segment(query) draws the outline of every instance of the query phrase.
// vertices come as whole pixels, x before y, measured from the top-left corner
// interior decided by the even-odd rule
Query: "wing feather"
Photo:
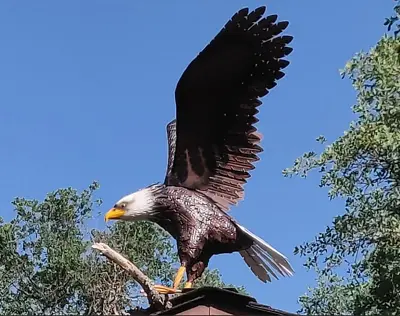
[[[246,8],[236,12],[210,43],[189,65],[180,78],[175,91],[176,107],[176,120],[168,125],[169,156],[167,174],[165,180],[166,185],[182,186],[190,189],[199,190],[217,203],[221,209],[226,210],[244,197],[244,185],[250,176],[249,172],[255,168],[254,163],[259,160],[261,135],[254,126],[258,121],[256,115],[261,104],[259,98],[265,96],[285,74],[281,71],[290,63],[282,58],[291,53],[292,49],[287,46],[292,40],[292,36],[280,35],[288,25],[287,21],[277,22],[277,15],[263,17],[266,7],[260,7],[251,12]]]

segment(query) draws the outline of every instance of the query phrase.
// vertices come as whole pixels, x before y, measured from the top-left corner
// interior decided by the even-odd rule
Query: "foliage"
[[[394,14],[388,18],[385,19],[384,25],[386,25],[388,29],[388,31],[391,31],[394,25],[397,28],[394,30],[394,34],[395,38],[400,32],[400,22],[399,24],[400,16],[400,0],[394,0],[395,4],[396,3],[394,7]]]
[[[30,200],[19,198],[12,202],[16,212],[15,218],[6,224],[0,217],[0,314],[113,314],[145,305],[145,299],[140,294],[138,286],[122,269],[91,250],[90,246],[95,241],[102,241],[123,254],[134,263],[148,276],[155,281],[170,285],[177,268],[177,258],[171,238],[157,225],[147,222],[128,223],[124,222],[116,222],[105,232],[96,230],[88,231],[89,222],[93,215],[93,210],[101,204],[100,200],[94,201],[94,194],[98,187],[98,183],[93,183],[89,188],[80,193],[70,188],[58,190],[48,194],[44,201]],[[215,286],[224,286],[217,271],[207,271],[202,279],[201,284]]]
[[[357,93],[357,103],[353,108],[356,118],[344,134],[324,149],[320,155],[310,151],[297,159],[293,167],[284,170],[284,176],[299,175],[304,177],[312,170],[318,170],[321,174],[321,187],[329,187],[329,198],[343,198],[345,202],[345,213],[334,218],[332,225],[328,227],[312,241],[295,248],[295,252],[307,257],[305,267],[316,270],[318,277],[318,285],[300,298],[302,312],[309,314],[365,314],[400,315],[400,38],[384,36],[369,53],[359,53],[348,63],[341,74],[350,78]],[[324,143],[326,139],[321,135],[317,140]]]
[[[245,295],[249,295],[245,288],[242,286],[238,287],[231,284],[226,284],[222,281],[222,277],[218,270],[216,269],[212,269],[214,270],[206,270],[200,278],[195,282],[194,287],[198,288],[206,286],[212,286],[220,288],[234,288],[240,293]]]

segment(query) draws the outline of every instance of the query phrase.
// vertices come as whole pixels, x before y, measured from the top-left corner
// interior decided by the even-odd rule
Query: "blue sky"
[[[294,277],[264,284],[254,277],[238,254],[214,256],[210,267],[219,269],[227,282],[244,285],[259,302],[290,311],[297,311],[297,298],[314,284],[314,274],[302,268],[303,259],[292,254],[294,246],[312,238],[331,222],[332,217],[343,210],[341,201],[329,201],[326,190],[318,187],[318,173],[305,179],[285,179],[280,172],[305,151],[322,149],[314,139],[323,133],[330,142],[342,134],[353,118],[350,107],[355,103],[355,93],[349,81],[340,79],[338,71],[355,52],[370,49],[385,31],[383,19],[390,15],[393,3],[389,1],[355,0],[349,1],[196,1],[4,1],[0,2],[0,171],[0,215],[9,220],[14,215],[10,203],[15,196],[42,199],[47,192],[63,187],[85,188],[95,179],[102,185],[98,195],[104,200],[103,212],[123,195],[164,178],[167,148],[165,126],[175,115],[174,88],[181,74],[188,64],[208,43],[235,12],[243,7],[254,8],[265,3],[269,12],[291,22],[286,32],[294,36],[287,75],[262,102],[258,126],[264,137],[262,144],[264,152],[246,188],[246,199],[230,212],[238,221],[288,256],[296,272]],[[93,224],[97,227],[105,227],[100,216]]]

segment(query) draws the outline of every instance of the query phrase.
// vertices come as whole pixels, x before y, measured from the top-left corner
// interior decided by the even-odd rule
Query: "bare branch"
[[[143,289],[147,296],[150,306],[151,306],[158,310],[163,310],[168,309],[172,307],[171,302],[164,300],[157,291],[153,288],[152,281],[131,262],[127,259],[104,243],[93,243],[92,248],[99,251],[110,260],[114,262],[131,275],[134,280],[138,282]]]

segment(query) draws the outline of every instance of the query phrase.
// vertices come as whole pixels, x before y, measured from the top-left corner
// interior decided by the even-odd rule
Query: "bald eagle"
[[[251,12],[246,7],[236,13],[209,44],[189,65],[181,77],[175,90],[176,118],[167,125],[168,161],[164,183],[157,183],[121,198],[105,216],[105,220],[123,220],[127,221],[148,220],[156,223],[176,238],[181,265],[174,280],[172,288],[159,285],[155,287],[162,294],[175,293],[186,271],[187,277],[185,288],[190,288],[195,280],[200,277],[213,255],[225,253],[239,252],[253,273],[263,282],[271,281],[271,277],[293,275],[293,270],[286,258],[266,242],[235,221],[227,212],[232,205],[236,205],[244,197],[244,186],[262,149],[259,145],[261,137],[254,124],[258,121],[255,116],[261,103],[260,98],[266,95],[285,74],[281,71],[290,63],[284,59],[293,49],[287,46],[292,40],[291,36],[280,35],[288,25],[287,21],[277,22],[277,15],[263,16],[267,8],[263,6]]]

